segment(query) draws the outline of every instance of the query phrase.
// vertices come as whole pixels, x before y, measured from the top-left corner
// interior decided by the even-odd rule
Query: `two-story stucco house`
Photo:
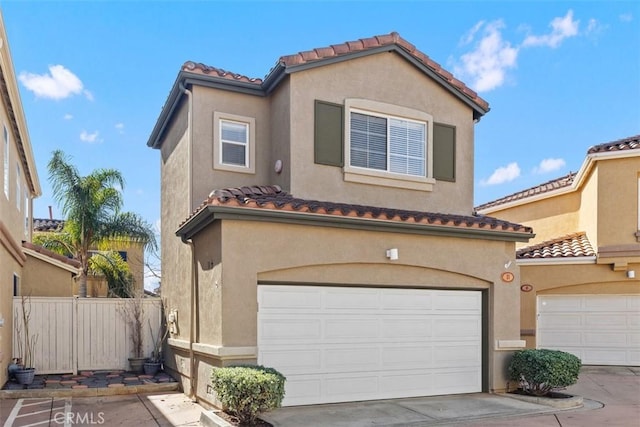
[[[40,195],[41,191],[12,62],[3,20],[0,14],[0,97],[2,101],[0,108],[0,384],[4,384],[7,378],[7,368],[12,356],[12,323],[13,318],[12,297],[19,291],[27,259],[22,241],[31,239],[31,224],[32,199]]]
[[[533,230],[514,223],[473,215],[474,124],[490,109],[483,99],[395,32],[281,57],[264,79],[254,79],[190,61],[182,66],[147,144],[161,154],[163,296],[177,328],[170,337],[167,366],[182,378],[184,389],[206,405],[214,402],[207,389],[211,368],[237,363],[257,363],[278,369],[287,376],[285,405],[291,405],[500,390],[506,388],[505,363],[513,349],[525,344],[519,340],[519,272],[515,265],[515,242],[528,242]]]
[[[520,266],[522,286],[521,301],[521,333],[529,347],[553,348],[571,352],[580,357],[584,364],[611,365],[640,365],[640,135],[590,147],[579,171],[477,207],[479,212],[526,224],[536,229],[536,239],[517,250],[517,262]]]

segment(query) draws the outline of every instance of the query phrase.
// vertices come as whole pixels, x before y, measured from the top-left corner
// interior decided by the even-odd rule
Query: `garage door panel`
[[[387,370],[402,368],[411,368],[424,369],[429,367],[433,364],[432,357],[433,350],[431,345],[423,345],[421,346],[387,347],[382,349],[381,356],[381,368]]]
[[[640,361],[637,356],[640,352],[640,327],[636,327],[636,323],[640,318],[638,311],[640,295],[568,295],[566,296],[540,296],[538,303],[539,313],[537,339],[538,347],[556,349],[572,353],[581,358],[583,364],[624,365],[640,365]],[[565,313],[561,314],[556,311],[558,307],[563,307]]]
[[[380,307],[380,297],[378,293],[372,290],[355,288],[344,292],[337,292],[332,288],[327,288],[324,298],[325,303],[323,307],[329,310],[334,309],[364,311],[362,310],[377,309]]]
[[[273,300],[262,295],[284,286],[259,285],[258,290],[260,302],[258,316],[258,362],[279,369],[287,378],[284,405],[293,405],[445,394],[454,389],[459,393],[481,392],[482,315],[481,291],[447,291],[371,288],[360,289],[313,286],[289,286],[289,294],[299,288],[304,290],[304,296],[322,301],[321,306],[305,310],[292,309],[280,303],[275,307],[264,306]],[[445,374],[440,382],[443,388],[434,387],[433,377],[436,373]],[[447,383],[471,375],[460,385]],[[296,301],[295,297],[288,296],[289,301]],[[475,301],[476,307],[470,306],[470,301]],[[313,288],[313,292],[307,292],[305,288]],[[457,301],[456,296],[464,300]]]
[[[348,372],[370,370],[375,370],[379,369],[380,362],[379,347],[362,347],[360,348],[338,348],[325,350],[323,358],[325,362],[323,370],[327,372]]]
[[[314,319],[293,321],[287,319],[266,319],[261,323],[260,330],[262,339],[266,341],[289,341],[293,339],[316,340],[321,338],[321,330],[322,324],[320,320],[312,320]]]
[[[481,367],[481,347],[478,345],[464,345],[467,343],[459,343],[458,345],[446,346],[439,346],[433,349],[433,367],[466,367],[470,366]]]
[[[539,318],[538,322],[539,328],[551,328],[572,329],[581,329],[583,320],[581,314],[546,314]]]
[[[465,390],[472,388],[479,388],[481,384],[481,375],[479,375],[477,370],[471,369],[461,369],[459,370],[454,370],[434,373],[432,377],[434,388],[438,389],[440,393],[444,392],[445,394],[454,393],[465,393]]]
[[[259,305],[262,306],[261,311],[270,310],[279,310],[286,309],[295,310],[320,309],[322,300],[319,297],[320,291],[310,288],[304,289],[299,292],[293,289],[284,287],[272,290],[272,292],[260,294]]]
[[[266,351],[262,353],[262,363],[266,366],[280,366],[286,363],[287,367],[286,373],[317,372],[322,369],[322,351],[319,349],[309,349],[303,350],[291,349],[287,349],[283,351]],[[286,376],[285,372],[282,373]]]
[[[433,336],[437,339],[456,339],[465,338],[473,340],[476,340],[481,330],[481,323],[477,317],[473,317],[466,319],[462,319],[450,317],[443,318],[440,316],[433,321]]]
[[[383,294],[381,302],[382,302],[382,309],[387,310],[399,310],[405,313],[413,311],[421,312],[430,311],[432,308],[433,302],[433,298],[430,294],[426,294],[417,290],[405,290],[402,292],[396,292],[390,291]]]
[[[481,309],[481,295],[477,292],[458,295],[457,293],[445,292],[441,293],[436,293],[434,297],[434,308],[436,311],[461,312],[468,312],[479,313]]]
[[[381,338],[388,340],[392,340],[396,341],[401,340],[416,340],[420,341],[425,340],[432,335],[432,320],[424,316],[416,317],[410,318],[386,318],[381,320]]]

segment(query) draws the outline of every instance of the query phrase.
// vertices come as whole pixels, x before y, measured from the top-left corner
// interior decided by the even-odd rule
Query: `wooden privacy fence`
[[[31,316],[29,324],[30,334],[37,337],[33,360],[38,374],[69,373],[76,373],[80,370],[128,369],[128,358],[132,356],[131,328],[127,318],[126,305],[132,303],[132,299],[108,298],[42,297],[27,297],[26,301],[31,310]],[[152,329],[156,340],[161,326],[162,307],[160,298],[142,298],[143,316],[143,355],[149,357],[153,349]],[[22,297],[13,297],[14,321],[22,322]],[[15,353],[17,346],[14,324],[13,348]]]

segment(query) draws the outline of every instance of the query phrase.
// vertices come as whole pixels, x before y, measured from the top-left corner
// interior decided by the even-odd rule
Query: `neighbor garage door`
[[[297,405],[460,393],[480,392],[482,388],[482,300],[481,291],[460,291],[312,286],[281,286],[259,285],[258,290],[258,360],[260,364],[278,369],[287,377],[284,405]]]
[[[538,296],[538,320],[537,343],[538,348],[558,349],[572,353],[581,358],[583,364],[600,365],[640,365],[640,295],[565,295],[561,296]]]

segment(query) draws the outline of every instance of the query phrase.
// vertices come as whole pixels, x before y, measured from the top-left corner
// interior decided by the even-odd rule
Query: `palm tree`
[[[121,191],[124,187],[124,180],[120,172],[114,169],[98,169],[86,176],[81,176],[75,166],[70,163],[68,157],[60,150],[55,150],[48,165],[49,177],[56,202],[60,205],[61,212],[65,219],[64,233],[67,238],[58,240],[57,245],[63,244],[76,260],[82,264],[79,279],[79,297],[87,297],[87,278],[90,266],[89,259],[89,250],[103,245],[108,240],[120,240],[137,241],[152,249],[156,247],[155,236],[150,225],[138,215],[130,212],[120,212],[123,202]]]

